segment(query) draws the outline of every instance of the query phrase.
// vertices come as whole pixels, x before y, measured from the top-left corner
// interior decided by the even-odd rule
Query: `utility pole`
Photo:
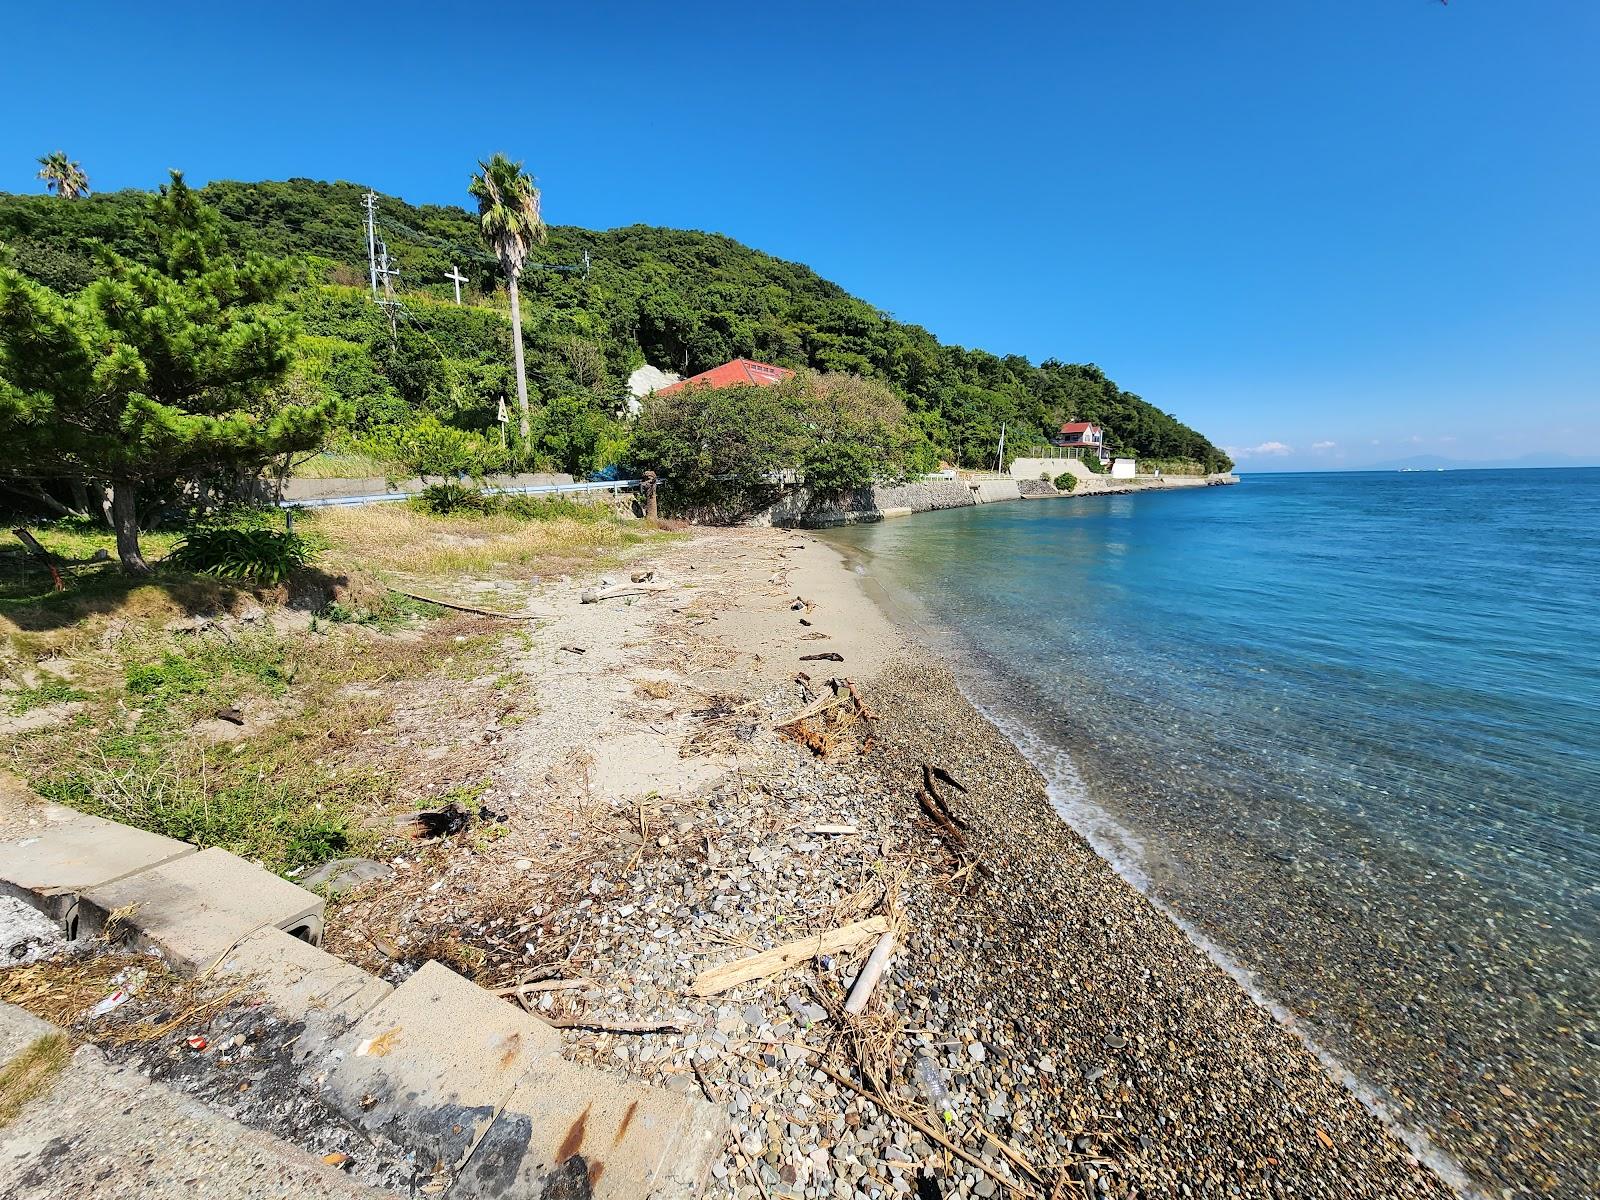
[[[362,196],[362,205],[366,213],[365,223],[369,248],[369,272],[373,299],[377,300],[378,284],[378,272],[376,246],[375,223],[377,204],[377,194],[370,191]]]
[[[1006,424],[1004,421],[1000,432],[999,447],[997,457],[996,472],[1004,472],[1004,456],[1006,433]]]
[[[457,266],[453,266],[450,272],[444,277],[454,283],[455,304],[459,306],[461,302],[461,285],[468,281],[468,277],[461,274]]]
[[[390,261],[386,243],[378,242],[378,255],[379,265],[375,272],[383,278],[384,299],[378,303],[387,311],[391,332],[391,343],[397,345],[397,319],[399,304],[393,299],[393,281],[400,276],[399,268],[390,268]]]

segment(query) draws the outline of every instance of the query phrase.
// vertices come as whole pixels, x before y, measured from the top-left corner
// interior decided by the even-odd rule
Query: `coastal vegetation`
[[[149,570],[139,547],[140,524],[154,500],[239,486],[279,456],[316,449],[332,429],[344,403],[335,395],[285,384],[294,354],[297,322],[274,303],[288,281],[289,264],[257,254],[231,255],[214,215],[176,174],[141,210],[141,234],[147,252],[139,259],[102,249],[95,281],[66,298],[12,268],[0,266],[0,475],[65,514],[70,504],[44,489],[51,480],[65,480],[80,514],[89,511],[87,486],[96,482],[124,570],[136,574]]]
[[[158,401],[190,416],[223,422],[244,444],[206,459],[169,453],[135,481],[154,485],[209,472],[235,473],[276,454],[289,469],[317,450],[397,468],[415,427],[428,420],[481,438],[483,469],[546,468],[580,474],[613,464],[654,465],[686,501],[709,481],[666,471],[685,463],[660,434],[683,413],[630,419],[626,377],[641,364],[691,374],[742,356],[871,384],[881,438],[864,449],[839,439],[803,457],[827,489],[937,463],[991,465],[1002,424],[1013,448],[1044,440],[1064,418],[1100,422],[1114,452],[1226,468],[1228,457],[1202,435],[1112,381],[1094,364],[1043,362],[943,344],[928,330],[901,322],[801,266],[771,257],[719,235],[639,226],[603,231],[543,225],[533,181],[518,165],[498,156],[483,163],[470,188],[479,211],[378,198],[377,236],[385,242],[398,302],[390,309],[371,302],[360,187],[302,180],[262,183],[219,182],[179,196],[209,265],[176,266],[158,208],[172,199],[133,191],[57,196],[0,196],[0,233],[14,321],[80,331],[109,319],[95,307],[110,287],[166,282],[162,301],[200,329],[257,329],[261,337],[240,347],[258,356],[250,380],[205,392],[224,408],[195,413],[164,397]],[[72,479],[110,480],[115,462],[55,460],[62,483],[31,489],[75,510]],[[226,275],[241,284],[214,312],[196,311],[184,293],[203,293]],[[497,417],[503,403],[515,404],[515,429],[506,438]],[[16,484],[18,458],[9,447],[0,468]],[[467,279],[459,306],[447,272]],[[17,383],[15,351],[0,373]],[[793,443],[788,424],[773,440]]]

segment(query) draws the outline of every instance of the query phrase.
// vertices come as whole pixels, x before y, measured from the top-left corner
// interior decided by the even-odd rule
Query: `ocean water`
[[[1319,1048],[1353,1074],[1355,1085],[1468,1193],[1594,1195],[1600,971],[1600,469],[1246,476],[1237,487],[983,506],[846,529],[828,535],[954,658],[964,689],[1046,773],[1057,809]]]

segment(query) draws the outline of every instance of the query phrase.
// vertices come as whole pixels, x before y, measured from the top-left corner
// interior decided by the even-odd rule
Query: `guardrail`
[[[641,480],[617,480],[619,481],[577,482],[566,484],[551,484],[509,488],[484,488],[483,495],[557,495],[561,494],[607,492],[617,495],[640,486]],[[406,500],[419,496],[420,492],[397,491],[365,496],[330,496],[293,500],[281,500],[277,502],[279,508],[302,508],[345,507]]]

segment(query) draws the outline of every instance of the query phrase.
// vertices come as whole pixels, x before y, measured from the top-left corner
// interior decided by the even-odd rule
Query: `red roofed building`
[[[794,376],[792,370],[743,358],[739,358],[659,390],[656,395],[666,395],[692,387],[721,388],[744,385],[769,386]]]
[[[1093,422],[1067,422],[1062,425],[1058,434],[1052,441],[1055,446],[1091,450],[1103,461],[1110,457],[1104,443],[1104,430]]]

